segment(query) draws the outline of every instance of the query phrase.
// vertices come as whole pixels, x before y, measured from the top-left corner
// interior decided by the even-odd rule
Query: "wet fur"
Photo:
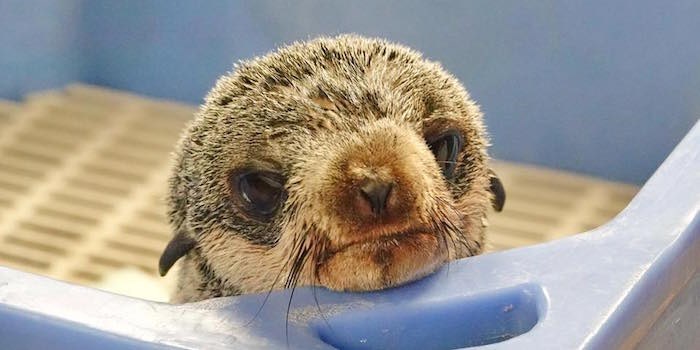
[[[459,82],[439,66],[406,47],[379,40],[349,35],[293,44],[278,51],[238,65],[233,72],[220,78],[180,140],[170,184],[169,217],[177,238],[188,245],[185,253],[172,253],[160,262],[162,274],[183,254],[178,287],[172,302],[188,302],[214,297],[259,292],[299,285],[319,285],[338,290],[371,290],[389,287],[422,277],[448,261],[478,254],[483,250],[487,209],[494,200],[487,153],[488,140],[479,109]],[[233,200],[228,180],[231,171],[245,167],[278,170],[285,174],[287,197],[283,207],[269,223],[248,217]],[[352,190],[359,179],[368,176],[394,178],[400,189],[390,198],[393,211],[379,222],[368,219]],[[450,129],[457,129],[466,140],[452,181],[446,181],[424,138]]]

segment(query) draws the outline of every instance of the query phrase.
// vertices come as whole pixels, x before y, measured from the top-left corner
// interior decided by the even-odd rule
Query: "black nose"
[[[377,216],[381,215],[385,209],[387,201],[394,183],[388,182],[383,182],[378,180],[370,179],[365,181],[363,185],[359,187],[362,195],[369,203],[372,209],[372,212]]]

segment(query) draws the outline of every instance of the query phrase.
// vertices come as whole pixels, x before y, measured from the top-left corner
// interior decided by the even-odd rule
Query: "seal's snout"
[[[393,181],[389,181],[372,178],[366,178],[360,185],[358,189],[358,196],[355,202],[355,206],[364,216],[377,218],[381,217],[385,214],[392,214],[396,209],[396,205],[389,200],[392,194],[392,190],[395,184]]]
[[[430,162],[431,154],[422,140],[399,127],[385,123],[381,123],[359,133],[346,136],[349,143],[332,154],[326,166],[321,167],[322,187],[317,191],[336,199],[324,202],[335,221],[335,228],[328,235],[338,244],[344,244],[350,241],[374,238],[425,224],[420,217],[420,208],[424,206],[424,192],[433,188],[426,179],[430,175],[421,167],[421,163]]]

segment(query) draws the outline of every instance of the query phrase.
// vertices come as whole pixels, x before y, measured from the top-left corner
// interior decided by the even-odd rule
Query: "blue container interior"
[[[263,54],[281,44],[324,34],[350,32],[383,37],[412,46],[441,63],[462,80],[483,109],[493,138],[492,152],[497,158],[526,162],[640,184],[647,180],[700,116],[700,45],[695,44],[700,28],[700,2],[685,0],[660,5],[649,0],[621,2],[592,1],[523,3],[515,1],[443,2],[366,1],[350,2],[194,2],[175,4],[163,1],[11,1],[0,2],[0,98],[18,99],[30,92],[80,81],[197,104],[218,76],[230,69],[234,61]],[[575,347],[607,348],[624,345],[630,335],[642,344],[663,345],[669,325],[681,322],[681,344],[693,344],[697,339],[697,300],[700,241],[698,160],[700,132],[698,128],[621,216],[592,233],[545,245],[469,259],[407,287],[379,293],[346,296],[320,290],[320,307],[352,310],[285,324],[279,315],[287,309],[288,292],[276,293],[258,316],[262,295],[210,301],[195,305],[177,306],[138,301],[0,268],[0,345],[26,349],[53,343],[58,349],[84,346],[125,347],[276,347],[291,341],[292,348],[419,348],[509,344],[515,348],[532,347],[566,348]],[[307,290],[300,290],[291,308],[294,313],[316,307]],[[653,205],[658,202],[673,203],[673,210]]]
[[[423,2],[385,1],[328,2],[230,1],[172,2],[52,0],[28,2],[13,0],[0,3],[0,98],[17,99],[31,91],[61,86],[74,80],[197,104],[218,76],[231,69],[233,62],[263,54],[283,43],[346,32],[383,37],[415,48],[436,60],[461,79],[484,110],[493,139],[492,153],[498,158],[576,171],[621,181],[642,184],[650,175],[700,116],[700,45],[695,44],[700,30],[700,3],[692,0],[675,1],[661,6],[652,0],[609,2],[603,0],[564,2],[549,0],[526,4],[518,1]]]

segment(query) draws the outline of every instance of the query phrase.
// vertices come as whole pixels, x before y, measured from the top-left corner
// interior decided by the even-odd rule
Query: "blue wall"
[[[630,1],[541,1],[524,3],[519,1],[420,2],[416,1],[308,1],[192,2],[175,4],[164,1],[32,1],[8,0],[0,4],[0,97],[17,98],[26,92],[77,80],[198,104],[217,76],[230,69],[233,61],[263,54],[280,44],[324,34],[352,32],[389,38],[423,51],[427,57],[441,61],[445,67],[460,78],[483,107],[494,141],[493,154],[500,158],[547,165],[635,183],[643,183],[700,115],[700,1],[686,0],[661,3],[652,0]]]
[[[70,81],[83,79],[82,68],[85,59],[77,48],[82,29],[74,17],[80,10],[80,4],[78,0],[46,1],[0,0],[0,98],[16,99],[30,91],[60,86]]]

